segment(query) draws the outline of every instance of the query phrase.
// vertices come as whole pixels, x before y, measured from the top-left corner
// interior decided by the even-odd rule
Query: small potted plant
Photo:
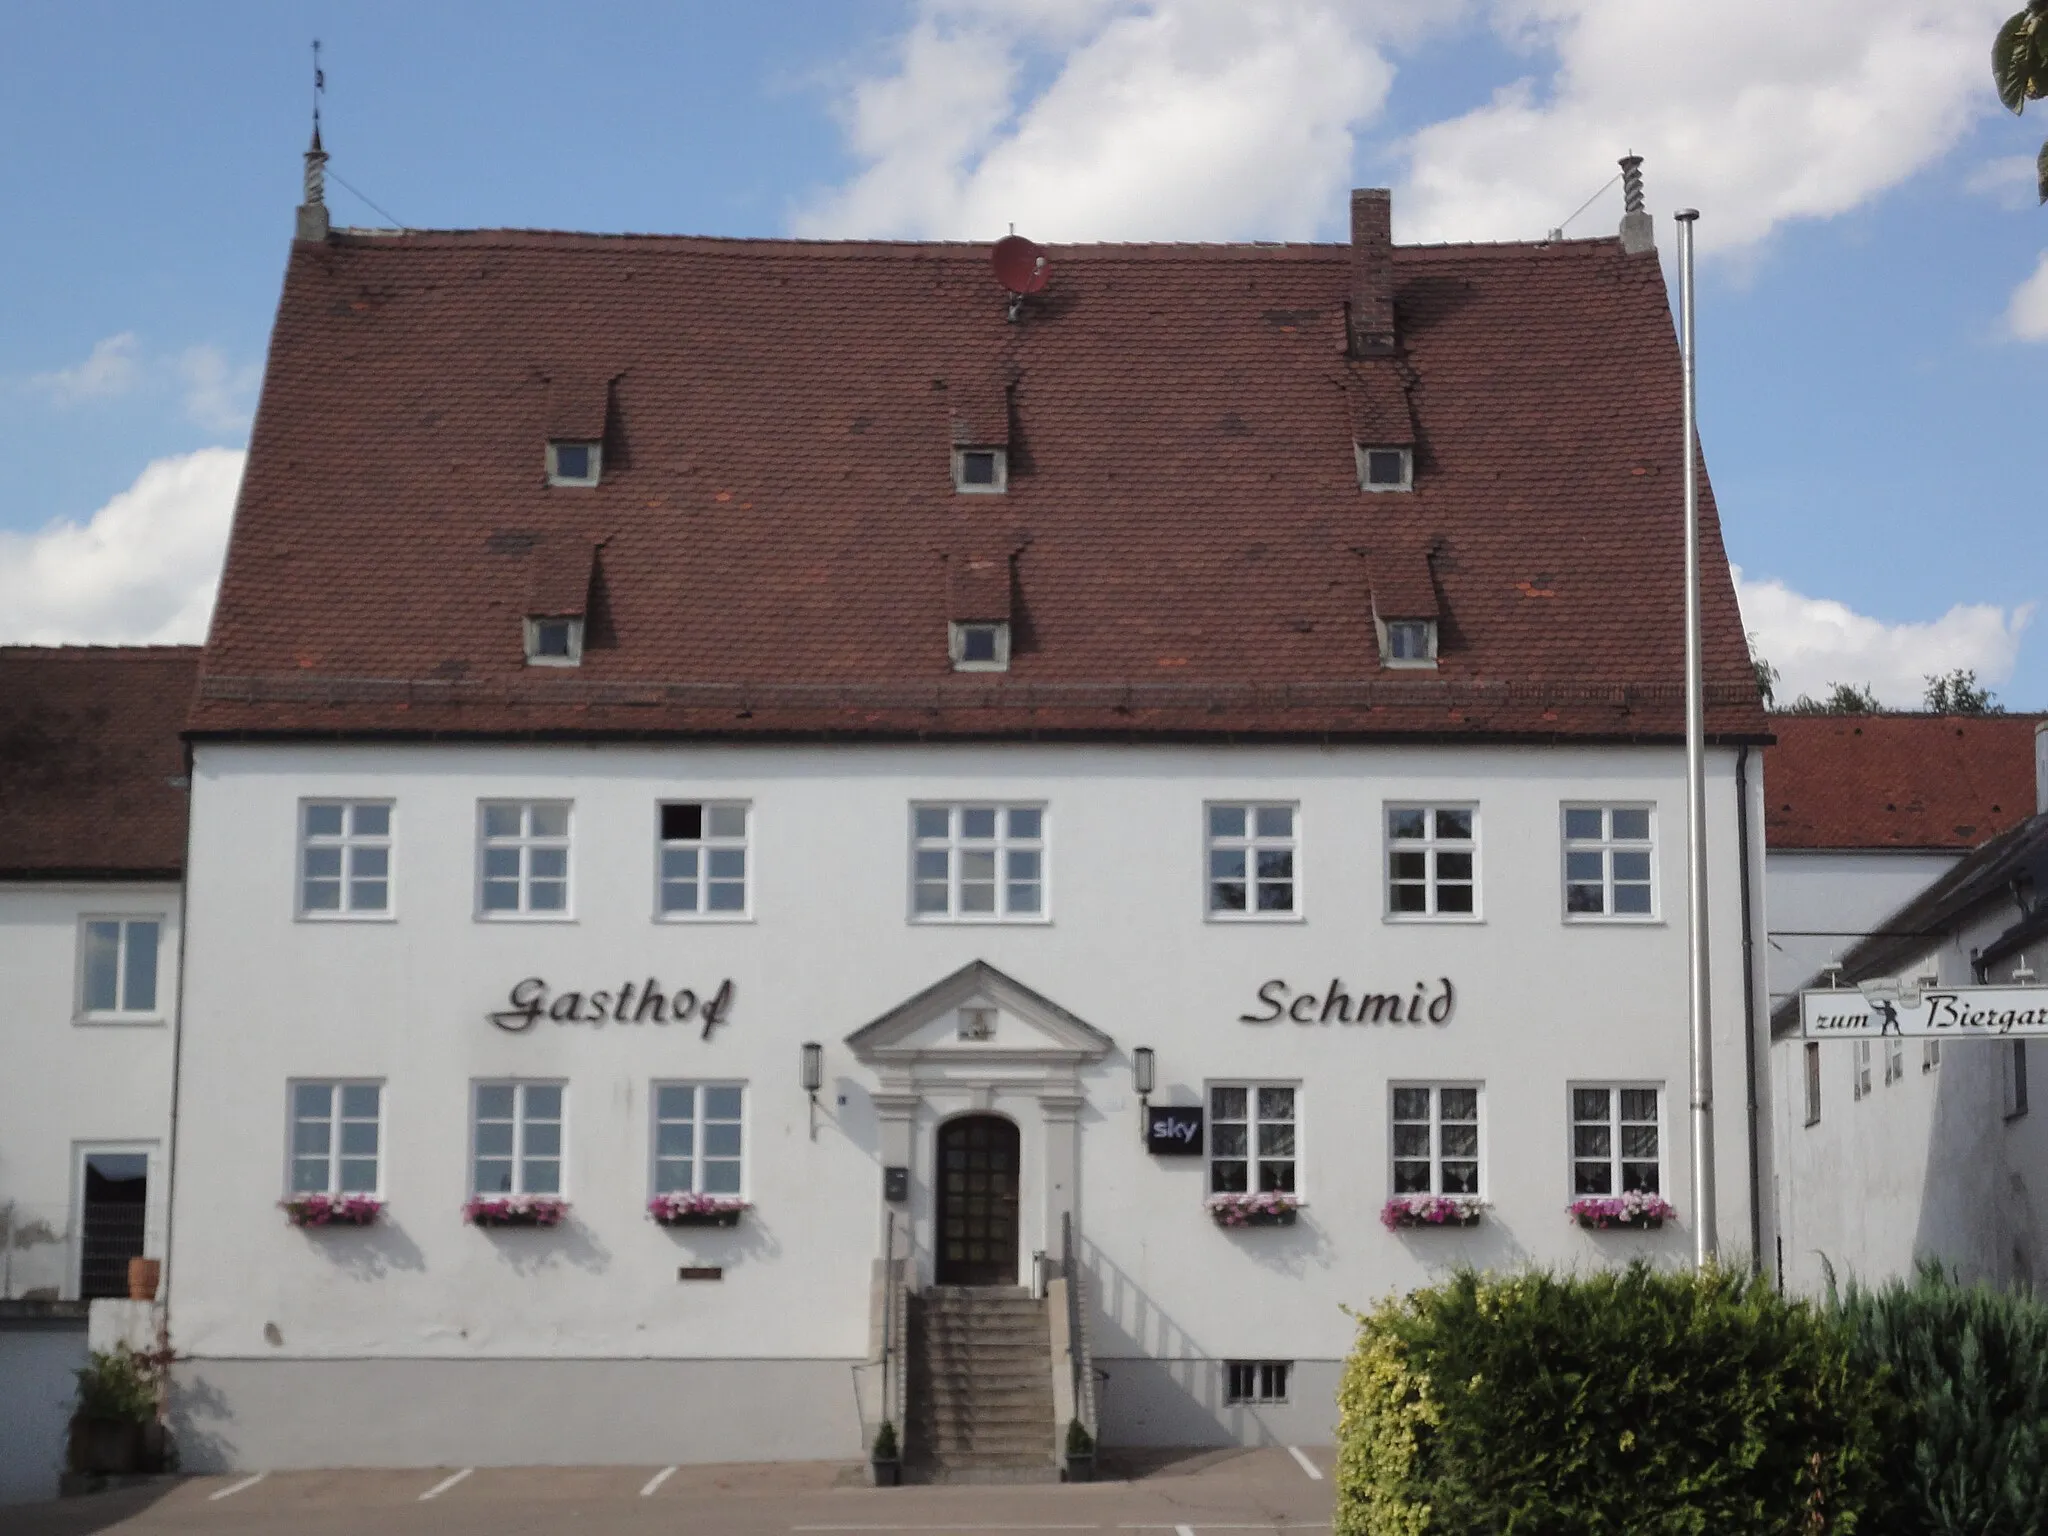
[[[161,1277],[161,1261],[155,1258],[135,1257],[128,1260],[127,1273],[129,1300],[152,1302],[156,1299]]]
[[[900,1449],[896,1430],[892,1421],[884,1420],[877,1431],[872,1445],[870,1463],[871,1482],[875,1486],[899,1486],[901,1481],[901,1466]]]
[[[1078,1418],[1070,1418],[1065,1435],[1063,1481],[1078,1483],[1093,1482],[1095,1473],[1096,1448],[1094,1439]]]
[[[1269,1191],[1256,1193],[1229,1193],[1210,1195],[1205,1204],[1217,1225],[1230,1228],[1257,1226],[1291,1226],[1296,1224],[1302,1201],[1292,1192]]]
[[[123,1346],[109,1352],[92,1352],[87,1366],[76,1370],[77,1404],[69,1432],[69,1458],[73,1471],[90,1475],[124,1475],[143,1470],[147,1428],[155,1423],[157,1395],[148,1360]]]
[[[560,1224],[568,1214],[569,1203],[564,1199],[552,1196],[518,1194],[475,1196],[463,1206],[464,1219],[474,1226],[493,1228],[551,1228]]]
[[[734,1197],[681,1192],[656,1195],[648,1203],[648,1211],[655,1223],[668,1227],[695,1226],[736,1227],[743,1213],[750,1208],[750,1202]]]
[[[300,1193],[278,1202],[291,1225],[301,1228],[335,1226],[367,1227],[378,1221],[384,1203],[376,1197],[359,1194]]]
[[[1469,1227],[1480,1223],[1486,1202],[1473,1195],[1404,1194],[1395,1196],[1386,1202],[1381,1213],[1382,1223],[1390,1232],[1401,1229],[1449,1226]]]
[[[1618,1196],[1588,1196],[1573,1200],[1567,1210],[1580,1226],[1589,1230],[1606,1230],[1620,1228],[1655,1230],[1677,1214],[1674,1206],[1660,1195],[1650,1192],[1628,1191]]]

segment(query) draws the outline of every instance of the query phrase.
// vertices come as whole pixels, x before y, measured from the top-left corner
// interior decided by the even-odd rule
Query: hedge
[[[1848,1533],[1875,1529],[1862,1518],[1875,1493],[1884,1400],[1879,1382],[1853,1362],[1845,1333],[1823,1309],[1780,1297],[1767,1281],[1725,1271],[1659,1272],[1640,1262],[1625,1270],[1568,1278],[1535,1271],[1501,1278],[1465,1273],[1365,1315],[1339,1393],[1338,1536],[1554,1536],[1558,1532],[1674,1536]]]

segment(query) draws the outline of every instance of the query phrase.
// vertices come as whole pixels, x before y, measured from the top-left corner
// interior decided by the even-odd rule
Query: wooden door
[[[949,1121],[938,1132],[937,1283],[944,1285],[1013,1285],[1018,1284],[1019,1213],[1018,1194],[1019,1134],[1015,1124],[994,1115],[975,1115]]]

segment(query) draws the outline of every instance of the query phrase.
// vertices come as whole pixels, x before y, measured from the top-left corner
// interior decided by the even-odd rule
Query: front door
[[[1014,1123],[993,1115],[973,1115],[947,1122],[939,1129],[936,1283],[943,1285],[1018,1285],[1019,1210],[1018,1199],[1019,1133]]]

